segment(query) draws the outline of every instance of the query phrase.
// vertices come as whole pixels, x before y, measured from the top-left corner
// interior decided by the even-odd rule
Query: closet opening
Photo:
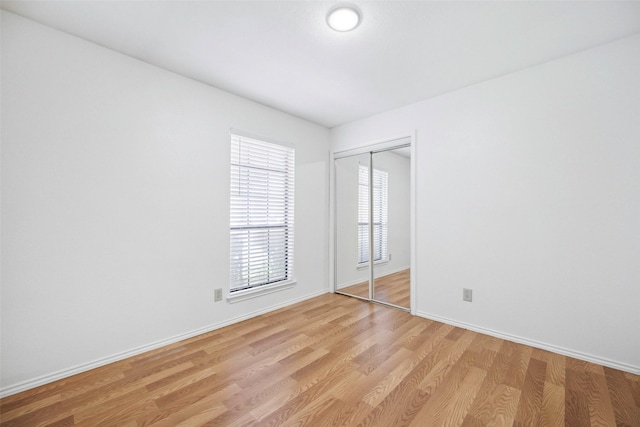
[[[413,228],[413,186],[412,137],[407,137],[346,152],[334,154],[334,280],[336,293],[386,305],[413,312],[411,301],[412,292]]]

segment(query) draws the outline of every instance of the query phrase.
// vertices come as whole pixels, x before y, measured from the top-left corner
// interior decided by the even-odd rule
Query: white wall
[[[416,129],[417,312],[421,315],[442,320],[640,373],[640,150],[640,35],[619,41],[333,129],[332,136],[334,151],[351,149],[408,130]],[[462,287],[473,288],[474,302],[462,302]]]
[[[338,289],[368,280],[368,267],[358,269],[358,169],[360,163],[368,165],[368,153],[355,156],[345,157],[336,160],[336,262],[336,281]],[[374,168],[388,172],[388,248],[391,258],[388,262],[373,265],[375,277],[379,277],[406,269],[410,267],[410,159],[397,154],[393,151],[374,153]]]
[[[325,128],[201,84],[8,13],[2,12],[2,337],[1,379],[2,393],[7,394],[182,337],[328,291],[328,172],[329,132]],[[228,288],[229,128],[234,128],[296,144],[296,275],[299,283],[294,288],[239,303],[213,302],[214,288]]]

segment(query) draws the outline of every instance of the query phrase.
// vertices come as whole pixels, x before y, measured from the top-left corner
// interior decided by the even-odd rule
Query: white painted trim
[[[298,298],[263,309],[240,316],[215,324],[207,326],[181,334],[122,352],[55,372],[37,377],[36,378],[0,388],[0,398],[2,398],[65,378],[78,374],[159,348],[206,333],[285,307],[325,294],[328,291],[324,290]]]
[[[418,172],[417,167],[417,135],[415,129],[408,133],[411,139],[410,180],[410,268],[410,314],[416,315],[418,295],[417,292],[417,268],[416,247],[417,225],[416,197],[417,193],[417,176]]]
[[[260,286],[245,290],[230,292],[227,296],[227,301],[230,303],[236,303],[238,302],[256,298],[261,296],[291,288],[297,284],[296,280],[291,280],[287,281],[272,284]]]
[[[335,264],[332,260],[334,259],[334,232],[335,224],[334,226],[333,197],[334,163],[333,154],[331,148],[328,152],[327,165],[328,190],[326,195],[327,219],[328,229],[326,230],[328,247],[328,255],[325,267],[328,268],[329,274],[328,278],[329,282],[329,293],[335,293],[335,279],[334,270]]]
[[[338,287],[337,277],[337,251],[335,250],[337,229],[336,216],[336,204],[335,200],[336,196],[336,171],[334,154],[333,150],[330,150],[329,165],[329,218],[329,270],[330,292],[335,293]]]
[[[334,160],[339,158],[348,157],[371,152],[375,153],[377,152],[386,151],[401,146],[407,145],[413,143],[413,132],[406,132],[398,136],[378,139],[362,145],[355,148],[337,152],[334,152]]]
[[[640,375],[640,367],[626,364],[592,355],[553,345],[526,338],[497,331],[458,321],[444,317],[420,311],[416,313],[417,316],[481,333],[487,335],[540,349],[585,361],[605,366],[627,372],[636,375]]]

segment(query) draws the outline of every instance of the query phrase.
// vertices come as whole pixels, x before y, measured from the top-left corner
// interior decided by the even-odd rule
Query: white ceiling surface
[[[300,1],[67,1],[31,1],[1,0],[2,8],[158,66],[328,127],[334,126],[425,99],[640,32],[640,1],[551,1],[471,2],[451,1],[352,1],[362,10],[363,20],[357,30],[347,33],[333,32],[326,24],[327,11],[340,2]]]

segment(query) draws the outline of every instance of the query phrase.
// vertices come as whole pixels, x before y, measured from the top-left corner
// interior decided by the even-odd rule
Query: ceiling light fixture
[[[361,18],[360,12],[353,6],[345,6],[344,5],[332,9],[327,16],[327,23],[334,31],[345,32],[355,29],[359,25]]]

